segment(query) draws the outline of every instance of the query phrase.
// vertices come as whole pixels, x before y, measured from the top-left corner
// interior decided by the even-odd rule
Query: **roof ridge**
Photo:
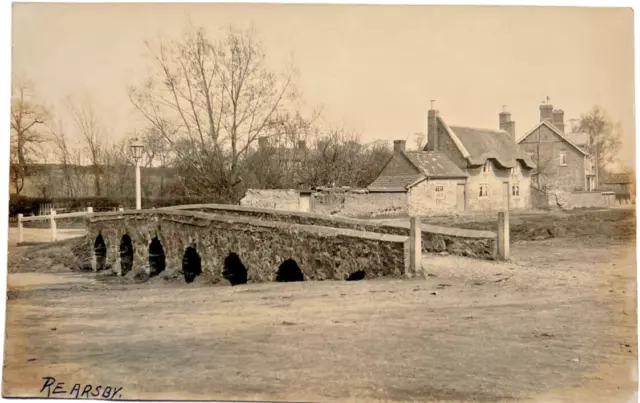
[[[500,129],[496,129],[484,128],[472,126],[454,125],[450,125],[451,128],[459,128],[483,131],[495,133],[506,134],[508,135],[509,133],[505,131]]]

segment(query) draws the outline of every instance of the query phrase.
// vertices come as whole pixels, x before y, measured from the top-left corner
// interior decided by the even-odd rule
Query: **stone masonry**
[[[119,246],[123,236],[128,234],[133,244],[133,272],[148,271],[148,249],[150,241],[157,236],[165,250],[167,273],[179,271],[186,248],[193,245],[201,258],[202,270],[215,280],[221,280],[225,257],[235,252],[248,270],[248,278],[250,282],[274,281],[280,263],[291,258],[301,267],[306,280],[345,279],[356,270],[364,270],[368,277],[389,276],[403,276],[408,236],[366,232],[350,229],[321,227],[277,221],[266,221],[250,217],[208,214],[199,212],[157,209],[126,212],[96,214],[89,220],[87,241],[92,246],[100,233],[106,244],[106,264],[120,272]]]

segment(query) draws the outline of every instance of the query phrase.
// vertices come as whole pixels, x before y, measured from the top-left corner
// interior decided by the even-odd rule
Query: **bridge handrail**
[[[232,205],[216,204],[212,203],[210,204],[196,204],[173,206],[159,208],[159,210],[191,210],[200,209],[223,210],[239,212],[272,214],[273,215],[289,215],[329,221],[341,222],[347,224],[373,226],[392,228],[410,229],[409,223],[388,223],[382,224],[356,218],[348,217],[343,217],[327,216],[319,213],[281,210],[270,209],[255,207]],[[488,238],[497,238],[497,233],[491,231],[466,229],[454,227],[445,227],[426,223],[422,223],[422,232],[448,236],[453,236],[465,238],[475,238],[479,239]]]

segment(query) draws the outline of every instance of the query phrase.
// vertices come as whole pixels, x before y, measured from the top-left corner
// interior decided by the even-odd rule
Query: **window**
[[[437,199],[443,199],[445,196],[444,190],[444,186],[442,185],[436,185],[435,188],[435,194]]]
[[[438,192],[443,192],[444,190],[444,186],[442,185],[437,185],[435,189],[437,193]]]
[[[512,196],[519,196],[519,183],[513,183],[512,186]]]
[[[560,158],[560,165],[562,166],[566,166],[567,164],[567,156],[565,151],[561,151],[559,154]]]
[[[488,159],[483,166],[482,172],[490,172],[491,168],[491,163]]]
[[[479,197],[487,197],[488,195],[488,185],[486,184],[480,184],[479,193]]]

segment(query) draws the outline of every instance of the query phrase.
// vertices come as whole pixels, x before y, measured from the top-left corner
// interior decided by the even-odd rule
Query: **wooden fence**
[[[56,219],[61,219],[81,217],[86,217],[93,214],[93,207],[88,207],[86,211],[58,214],[55,209],[50,209],[48,215],[41,215],[24,217],[23,214],[18,214],[17,218],[19,238],[18,242],[19,244],[24,242],[24,230],[23,223],[25,222],[40,221],[50,221],[51,237],[51,241],[54,242],[58,239],[57,234],[57,230]],[[118,211],[124,211],[124,208],[119,208]]]

